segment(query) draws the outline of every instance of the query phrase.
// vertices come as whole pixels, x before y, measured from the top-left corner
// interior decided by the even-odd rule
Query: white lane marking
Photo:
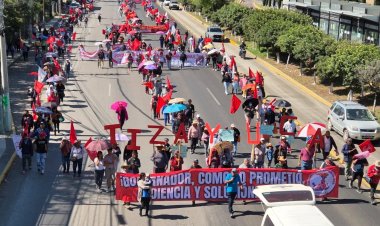
[[[111,96],[111,84],[109,84],[108,95]]]
[[[214,94],[213,94],[209,88],[206,88],[209,93],[218,105],[221,106],[221,104],[217,99]]]

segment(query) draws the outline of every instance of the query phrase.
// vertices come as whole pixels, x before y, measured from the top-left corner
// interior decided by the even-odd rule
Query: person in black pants
[[[141,205],[140,204],[139,213],[141,217],[142,215],[142,211],[145,207],[145,216],[149,217],[149,213],[151,197],[151,190],[152,182],[149,176],[149,174],[147,175],[144,173],[140,173],[140,175],[138,183],[138,194],[137,196],[139,201]]]

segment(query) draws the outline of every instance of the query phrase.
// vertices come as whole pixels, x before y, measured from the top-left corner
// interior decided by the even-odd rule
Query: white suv
[[[329,110],[327,119],[328,121],[327,126],[329,130],[333,130],[342,135],[344,140],[348,138],[359,140],[367,140],[365,139],[375,140],[380,139],[380,125],[375,118],[368,109],[364,106],[358,103],[351,101],[335,101]]]

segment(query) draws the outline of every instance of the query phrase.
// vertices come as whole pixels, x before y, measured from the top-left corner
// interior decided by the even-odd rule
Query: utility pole
[[[1,69],[1,101],[2,115],[0,115],[3,127],[1,130],[7,132],[11,131],[11,117],[9,95],[8,71],[8,69],[6,51],[6,45],[5,36],[4,29],[5,31],[4,18],[4,0],[0,0],[0,47]]]

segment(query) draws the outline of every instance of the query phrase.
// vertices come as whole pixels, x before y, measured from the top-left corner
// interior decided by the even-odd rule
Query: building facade
[[[284,0],[283,7],[289,10],[294,10],[308,15],[312,17],[314,26],[318,27],[321,30],[338,40],[348,40],[353,42],[366,43],[370,43],[380,45],[379,39],[380,27],[380,6],[375,6],[363,3],[332,0]]]

